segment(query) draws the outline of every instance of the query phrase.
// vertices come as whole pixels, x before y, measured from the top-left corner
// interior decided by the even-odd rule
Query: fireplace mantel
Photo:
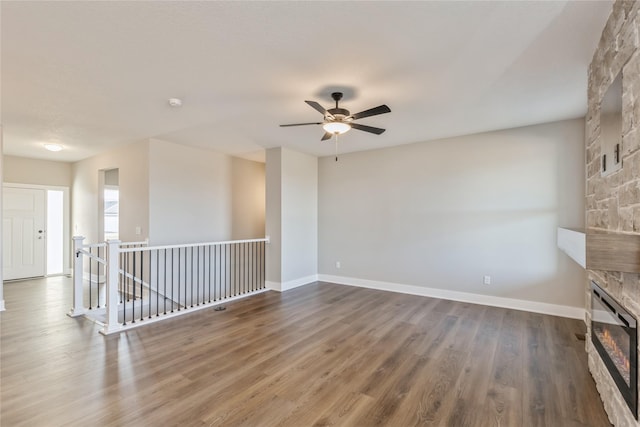
[[[636,234],[626,234],[615,232],[611,232],[592,229],[588,229],[586,235],[586,265],[588,269],[596,270],[635,273],[640,273],[640,235]]]
[[[586,230],[567,228],[558,228],[557,241],[558,247],[584,268],[595,270],[640,273],[640,234],[629,234],[593,229]]]

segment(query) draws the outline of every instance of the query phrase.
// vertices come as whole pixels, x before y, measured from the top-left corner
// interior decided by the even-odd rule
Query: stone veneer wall
[[[589,69],[588,110],[586,121],[586,157],[587,173],[586,216],[587,232],[594,229],[636,234],[640,234],[640,44],[639,36],[640,24],[640,1],[624,1],[616,0]],[[605,177],[601,177],[600,122],[600,103],[610,84],[622,71],[623,98],[622,115],[622,169]],[[589,366],[611,422],[617,426],[640,426],[621,396],[590,340],[591,332],[589,326],[586,344],[589,361]],[[640,319],[640,275],[620,272],[588,270],[588,278],[598,283],[624,307]],[[586,283],[587,311],[586,322],[590,325],[591,300],[589,283]]]

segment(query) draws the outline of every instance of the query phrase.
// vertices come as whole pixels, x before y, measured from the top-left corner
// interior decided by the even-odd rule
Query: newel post
[[[71,317],[75,317],[83,315],[85,311],[83,299],[83,276],[84,272],[83,265],[84,256],[82,252],[85,236],[74,236],[73,239],[73,305],[71,309],[67,314]]]
[[[104,328],[99,332],[105,335],[116,332],[120,329],[120,325],[118,321],[118,304],[119,300],[118,289],[119,271],[120,267],[119,263],[120,259],[119,255],[121,240],[107,240],[107,264],[106,287],[106,322]]]

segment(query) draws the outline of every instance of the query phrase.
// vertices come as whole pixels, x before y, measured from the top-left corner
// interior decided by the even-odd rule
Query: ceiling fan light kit
[[[347,123],[334,121],[335,122],[328,122],[323,124],[323,128],[327,133],[334,134],[343,134],[350,130],[351,126]]]

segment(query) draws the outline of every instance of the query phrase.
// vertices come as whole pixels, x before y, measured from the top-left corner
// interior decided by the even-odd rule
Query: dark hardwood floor
[[[84,319],[72,319],[64,315],[71,304],[71,281],[67,277],[4,284],[7,310],[1,314],[1,426],[16,426],[318,426],[598,426],[609,425],[593,381],[588,372],[584,344],[574,335],[585,331],[581,321],[484,306],[322,283],[309,285],[283,293],[269,292],[229,304],[224,312],[205,310],[108,337],[98,335],[98,325]]]

